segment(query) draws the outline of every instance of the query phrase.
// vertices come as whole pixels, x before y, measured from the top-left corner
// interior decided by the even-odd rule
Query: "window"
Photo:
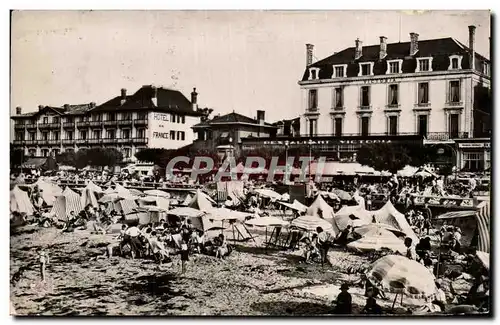
[[[398,101],[398,85],[389,85],[389,101],[388,105],[391,106],[396,106],[399,104]]]
[[[390,62],[389,65],[389,71],[392,75],[393,74],[399,73],[399,62]]]
[[[99,130],[94,130],[93,133],[93,139],[100,139],[101,137],[101,131]]]
[[[458,69],[458,58],[453,58],[452,57],[451,62],[452,69]]]
[[[181,119],[181,116],[179,115],[177,115],[177,121],[175,122],[180,123]]]
[[[138,119],[142,120],[146,120],[147,118],[147,113],[141,112],[142,113],[138,113]]]
[[[123,150],[123,154],[124,158],[130,158],[131,156],[131,148],[124,148]]]
[[[430,68],[429,59],[421,59],[419,60],[418,61],[418,70],[423,72],[428,71],[430,71],[429,66]]]
[[[452,103],[456,103],[460,102],[460,81],[456,80],[457,81],[450,81],[449,84],[449,102]]]
[[[80,139],[86,140],[87,138],[87,131],[80,131]]]
[[[74,149],[72,148],[66,148],[65,151],[69,153],[73,153],[74,151]]]
[[[389,116],[388,119],[388,131],[389,135],[397,135],[398,133],[398,116]]]
[[[336,108],[343,108],[343,88],[339,87],[335,88],[334,87],[333,98],[333,107]]]
[[[346,66],[342,65],[343,66],[334,66],[334,78],[341,78],[346,76],[345,74],[346,70]]]
[[[315,119],[310,119],[309,122],[309,136],[315,136],[317,133],[317,120]]]
[[[170,139],[175,140],[175,131],[170,131]]]
[[[130,113],[123,113],[122,118],[122,119],[126,121],[130,121],[132,118],[132,114]]]
[[[122,132],[122,138],[125,139],[129,139],[130,137],[130,129],[123,129]]]
[[[469,171],[480,171],[484,170],[484,152],[464,152],[464,169],[468,170]]]
[[[309,99],[308,106],[310,110],[314,110],[317,109],[317,90],[315,89],[310,89],[309,92]]]
[[[111,121],[115,121],[116,119],[116,117],[115,113],[108,113],[108,120]]]
[[[185,124],[185,116],[181,116],[181,123],[184,124]]]
[[[73,140],[73,131],[67,131],[66,134],[66,139],[69,140]]]
[[[34,132],[30,132],[29,135],[29,140],[31,141],[35,141],[36,139],[36,133]]]
[[[47,149],[42,149],[41,152],[42,152],[42,156],[44,157],[48,157],[49,155],[49,150]]]
[[[48,132],[42,132],[42,140],[46,140],[44,141],[48,140]]]
[[[362,86],[361,89],[361,107],[366,107],[370,106],[370,87],[368,86]]]
[[[361,136],[367,136],[369,135],[369,131],[370,117],[361,117]]]
[[[19,131],[15,133],[15,137],[16,141],[20,141],[24,139],[24,132],[19,132]]]
[[[59,131],[54,131],[53,134],[53,140],[59,140],[60,138],[60,136]]]
[[[333,126],[334,135],[338,137],[342,136],[342,125],[343,119],[339,117],[334,119],[334,128]]]
[[[448,70],[454,70],[461,69],[462,56],[458,55],[451,55],[449,58],[450,61],[449,64]]]
[[[48,123],[48,117],[43,117],[43,123],[46,124]]]
[[[53,117],[52,119],[52,123],[57,124],[59,123],[59,117]]]
[[[364,64],[360,64],[360,70],[361,76],[366,76],[371,75],[371,64],[369,63],[362,63]]]
[[[173,123],[175,123],[176,115],[175,114],[171,114],[170,122],[171,121]]]
[[[185,141],[185,132],[183,131],[179,132],[181,133],[181,141]]]
[[[67,117],[66,120],[67,123],[73,123],[74,119],[73,121],[73,117]]]
[[[54,155],[59,155],[59,149],[53,149],[52,152]]]
[[[315,80],[316,78],[317,80],[317,70],[315,69],[311,69],[311,79]]]
[[[449,137],[453,139],[454,138],[458,138],[459,132],[459,114],[450,114],[449,117],[449,124],[448,129],[449,133]]]
[[[137,132],[137,138],[143,139],[144,137],[145,139],[145,129],[138,129]]]
[[[101,115],[93,115],[92,120],[98,122],[102,121],[101,120]]]
[[[487,76],[490,76],[490,68],[488,63],[484,62],[483,65],[483,74]]]
[[[29,149],[28,152],[29,156],[33,157],[36,156],[36,149]]]
[[[177,132],[177,140],[180,140],[180,133],[182,132],[178,131]]]
[[[114,139],[115,137],[115,130],[107,130],[107,133],[106,138],[109,139]]]
[[[426,137],[428,132],[428,116],[426,115],[419,115],[418,118],[418,127],[417,125],[419,135]]]
[[[23,120],[16,120],[14,124],[17,125],[24,125],[25,123],[25,121]]]
[[[429,84],[427,83],[419,83],[418,86],[418,104],[428,104],[429,102]]]

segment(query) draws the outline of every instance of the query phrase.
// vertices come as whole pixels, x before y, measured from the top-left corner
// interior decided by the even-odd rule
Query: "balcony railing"
[[[117,121],[118,120],[107,120],[103,122],[104,124],[104,126],[116,126],[118,124]]]
[[[25,128],[25,124],[16,124],[14,125],[14,129],[17,129],[15,130],[19,129],[23,129]]]
[[[134,144],[146,144],[148,141],[148,139],[146,138],[134,138],[133,141]]]
[[[308,107],[306,110],[306,115],[307,113],[314,114],[315,114],[319,112],[319,111],[318,107]]]
[[[91,144],[98,144],[103,142],[103,139],[88,139],[88,142],[86,143]]]
[[[103,143],[116,143],[117,141],[117,139],[115,138],[103,138],[102,141],[103,139]]]
[[[452,134],[454,133],[446,132],[430,132],[425,136],[426,140],[439,141],[447,141],[455,139],[463,139],[468,138],[468,132],[459,132]]]
[[[90,121],[80,121],[76,123],[77,127],[88,127],[90,125]]]
[[[74,144],[75,142],[75,140],[73,139],[64,139],[62,140],[63,144]]]
[[[132,142],[132,138],[121,138],[117,139],[118,143],[130,143]]]
[[[61,127],[61,123],[49,123],[48,126],[48,128],[53,129],[57,129]]]
[[[126,120],[120,120],[118,121],[118,125],[131,125],[132,123],[132,119],[128,119]]]
[[[431,103],[429,102],[425,102],[427,103],[417,103],[415,104],[415,108],[426,108],[431,106]]]
[[[49,143],[49,139],[38,139],[37,142],[38,145],[48,145]]]
[[[29,123],[31,124],[27,124],[25,125],[27,129],[36,129],[37,125],[33,123]]]
[[[77,139],[75,140],[77,144],[86,144],[88,143],[88,139]]]
[[[75,122],[65,122],[64,124],[63,122],[63,127],[66,128],[74,128],[75,126]]]
[[[39,123],[38,126],[40,129],[46,129],[50,128],[50,125],[52,124],[48,123]]]
[[[147,123],[147,119],[135,119],[134,121],[134,125],[138,126],[141,125],[146,125]]]
[[[13,143],[13,145],[21,145],[25,143],[25,140],[14,140]]]
[[[61,143],[61,139],[50,139],[49,141],[48,139],[48,144],[55,145],[55,144],[59,144]]]
[[[90,121],[89,124],[92,127],[101,127],[103,123],[103,121]]]

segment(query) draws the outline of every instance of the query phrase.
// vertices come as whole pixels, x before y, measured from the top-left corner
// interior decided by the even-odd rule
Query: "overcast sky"
[[[315,61],[353,45],[358,36],[365,45],[379,44],[379,36],[388,36],[388,42],[409,41],[409,32],[417,32],[421,39],[452,37],[468,45],[468,25],[476,25],[476,51],[489,58],[490,19],[488,11],[433,11],[429,12],[363,11],[291,11],[287,12],[267,11],[81,11],[18,11],[12,13],[11,62],[11,113],[20,105],[24,112],[36,110],[39,104],[57,106],[94,102],[99,104],[119,94],[121,88],[126,88],[130,94],[143,85],[153,84],[181,90],[189,100],[193,86],[197,88],[200,107],[209,107],[222,114],[234,111],[254,118],[258,109],[266,110],[266,120],[271,122],[279,119],[297,117],[300,113],[300,92],[297,82],[302,76],[305,66],[305,43],[315,44],[314,53]]]

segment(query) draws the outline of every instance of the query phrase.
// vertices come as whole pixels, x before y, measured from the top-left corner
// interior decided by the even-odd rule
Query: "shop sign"
[[[459,143],[459,148],[490,148],[490,143]]]

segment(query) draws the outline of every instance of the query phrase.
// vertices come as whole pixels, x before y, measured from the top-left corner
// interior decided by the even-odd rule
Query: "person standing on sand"
[[[181,252],[180,250],[181,257],[181,274],[184,274],[186,271],[186,264],[188,260],[189,262],[189,252],[187,242],[182,239],[181,244]]]
[[[351,314],[352,312],[352,297],[350,293],[348,292],[349,288],[348,284],[347,283],[343,283],[340,288],[341,291],[337,297],[336,304],[334,312],[336,314]]]
[[[42,249],[39,252],[39,262],[41,281],[44,282],[45,282],[46,278],[46,267],[49,263],[49,257],[47,253]]]
[[[320,251],[321,255],[321,261],[322,267],[327,261],[327,255],[329,247],[328,238],[328,234],[321,228],[323,227],[317,227],[316,230],[318,235],[317,240],[317,247]]]

